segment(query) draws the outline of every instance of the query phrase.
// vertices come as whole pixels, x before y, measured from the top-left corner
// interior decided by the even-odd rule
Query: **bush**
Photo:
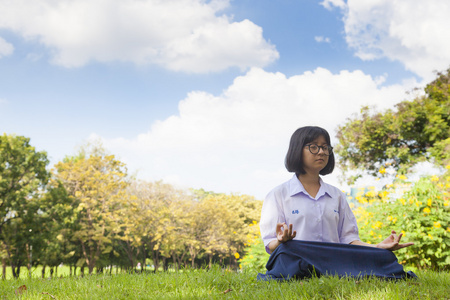
[[[270,255],[266,252],[260,233],[259,223],[254,222],[253,224],[249,224],[250,228],[250,233],[247,235],[248,239],[245,245],[246,246],[243,257],[239,259],[239,265],[241,269],[251,270],[255,270],[259,272],[265,272],[265,267]]]
[[[391,230],[403,233],[403,241],[413,241],[415,245],[395,251],[400,263],[421,269],[428,268],[446,270],[450,270],[450,202],[449,198],[450,182],[450,174],[448,173],[440,178],[436,176],[423,178],[411,186],[405,185],[402,179],[379,194],[374,193],[357,198],[361,205],[354,210],[359,226],[361,239],[369,243],[376,244],[380,242],[389,235]],[[401,182],[400,188],[407,189],[401,196],[398,189]],[[387,195],[395,195],[392,199]]]

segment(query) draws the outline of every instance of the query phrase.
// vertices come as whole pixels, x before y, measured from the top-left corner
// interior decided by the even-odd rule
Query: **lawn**
[[[281,282],[256,282],[256,271],[234,272],[215,267],[211,270],[185,270],[178,272],[163,272],[140,274],[94,275],[82,277],[64,277],[49,279],[31,278],[22,278],[18,280],[6,280],[0,281],[0,299],[13,299],[17,298],[28,299],[309,299],[450,299],[450,272],[417,271],[418,280],[413,279],[394,281],[386,281],[373,278],[359,280],[334,277],[322,277],[299,281]]]

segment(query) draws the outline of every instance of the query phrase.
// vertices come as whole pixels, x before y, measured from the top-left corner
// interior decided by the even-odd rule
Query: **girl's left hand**
[[[395,231],[392,231],[390,236],[383,241],[378,244],[377,247],[380,248],[393,251],[410,246],[414,244],[415,243],[410,242],[408,243],[400,244],[400,241],[403,234],[401,232],[398,236]]]

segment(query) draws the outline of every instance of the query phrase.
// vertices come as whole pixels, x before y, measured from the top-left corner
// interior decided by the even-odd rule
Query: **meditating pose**
[[[402,233],[398,234],[394,231],[383,241],[376,245],[365,243],[359,240],[358,228],[356,220],[346,200],[346,195],[337,188],[324,182],[319,175],[326,175],[332,173],[335,164],[335,160],[328,132],[324,128],[309,126],[297,129],[292,136],[285,161],[285,165],[288,171],[296,173],[290,180],[274,188],[267,196],[263,205],[260,224],[261,233],[267,253],[271,253],[281,244],[291,240],[295,240],[349,244],[376,247],[393,251],[399,249],[413,245],[411,242],[400,244]]]

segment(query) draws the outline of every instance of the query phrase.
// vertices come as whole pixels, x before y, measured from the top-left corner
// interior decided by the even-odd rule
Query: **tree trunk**
[[[178,259],[178,266],[180,269],[182,265],[183,267],[184,257],[186,256],[186,252],[185,250],[181,256],[178,256],[177,261]]]
[[[92,263],[90,263],[88,267],[89,276],[90,275],[91,275],[94,269],[94,266],[96,266]]]
[[[162,258],[163,262],[163,270],[166,271],[168,270],[168,263],[167,258],[163,256],[163,260]]]
[[[172,254],[172,259],[174,266],[174,270],[178,271],[178,267],[177,256],[175,251],[173,251]]]
[[[89,274],[92,274],[93,270],[95,266],[100,249],[100,242],[97,246],[95,253],[93,247],[89,247],[89,253],[87,253],[85,243],[81,240],[80,239],[80,243],[82,247],[82,252],[85,259],[86,263],[88,267]]]
[[[10,265],[12,272],[13,278],[17,278],[15,270],[15,267],[13,259],[12,260],[11,255],[8,244],[7,245],[4,241],[4,243],[7,253],[10,264]]]
[[[145,270],[146,262],[146,257],[147,253],[146,255],[145,243],[144,242],[142,246],[143,250],[143,261],[141,265],[141,272],[142,274]]]
[[[153,261],[155,270],[154,270],[155,272],[158,271],[159,267],[159,262],[160,264],[159,257],[159,252],[157,251],[153,251]]]
[[[45,277],[46,264],[45,266],[44,264],[42,270],[41,274],[41,278],[44,279]]]
[[[19,260],[16,267],[12,261],[11,263],[11,267],[14,279],[15,278],[19,278],[20,274],[21,264],[20,260]]]
[[[5,280],[6,280],[6,259],[4,258],[2,258],[2,279]]]
[[[28,260],[28,265],[27,263],[30,278],[31,278],[31,274],[32,260],[31,262],[32,258],[31,256],[32,254],[31,249],[32,249],[27,243],[26,245],[26,252]]]
[[[195,255],[191,255],[192,264],[191,265],[192,268],[195,268],[195,261],[196,255],[194,254]]]

